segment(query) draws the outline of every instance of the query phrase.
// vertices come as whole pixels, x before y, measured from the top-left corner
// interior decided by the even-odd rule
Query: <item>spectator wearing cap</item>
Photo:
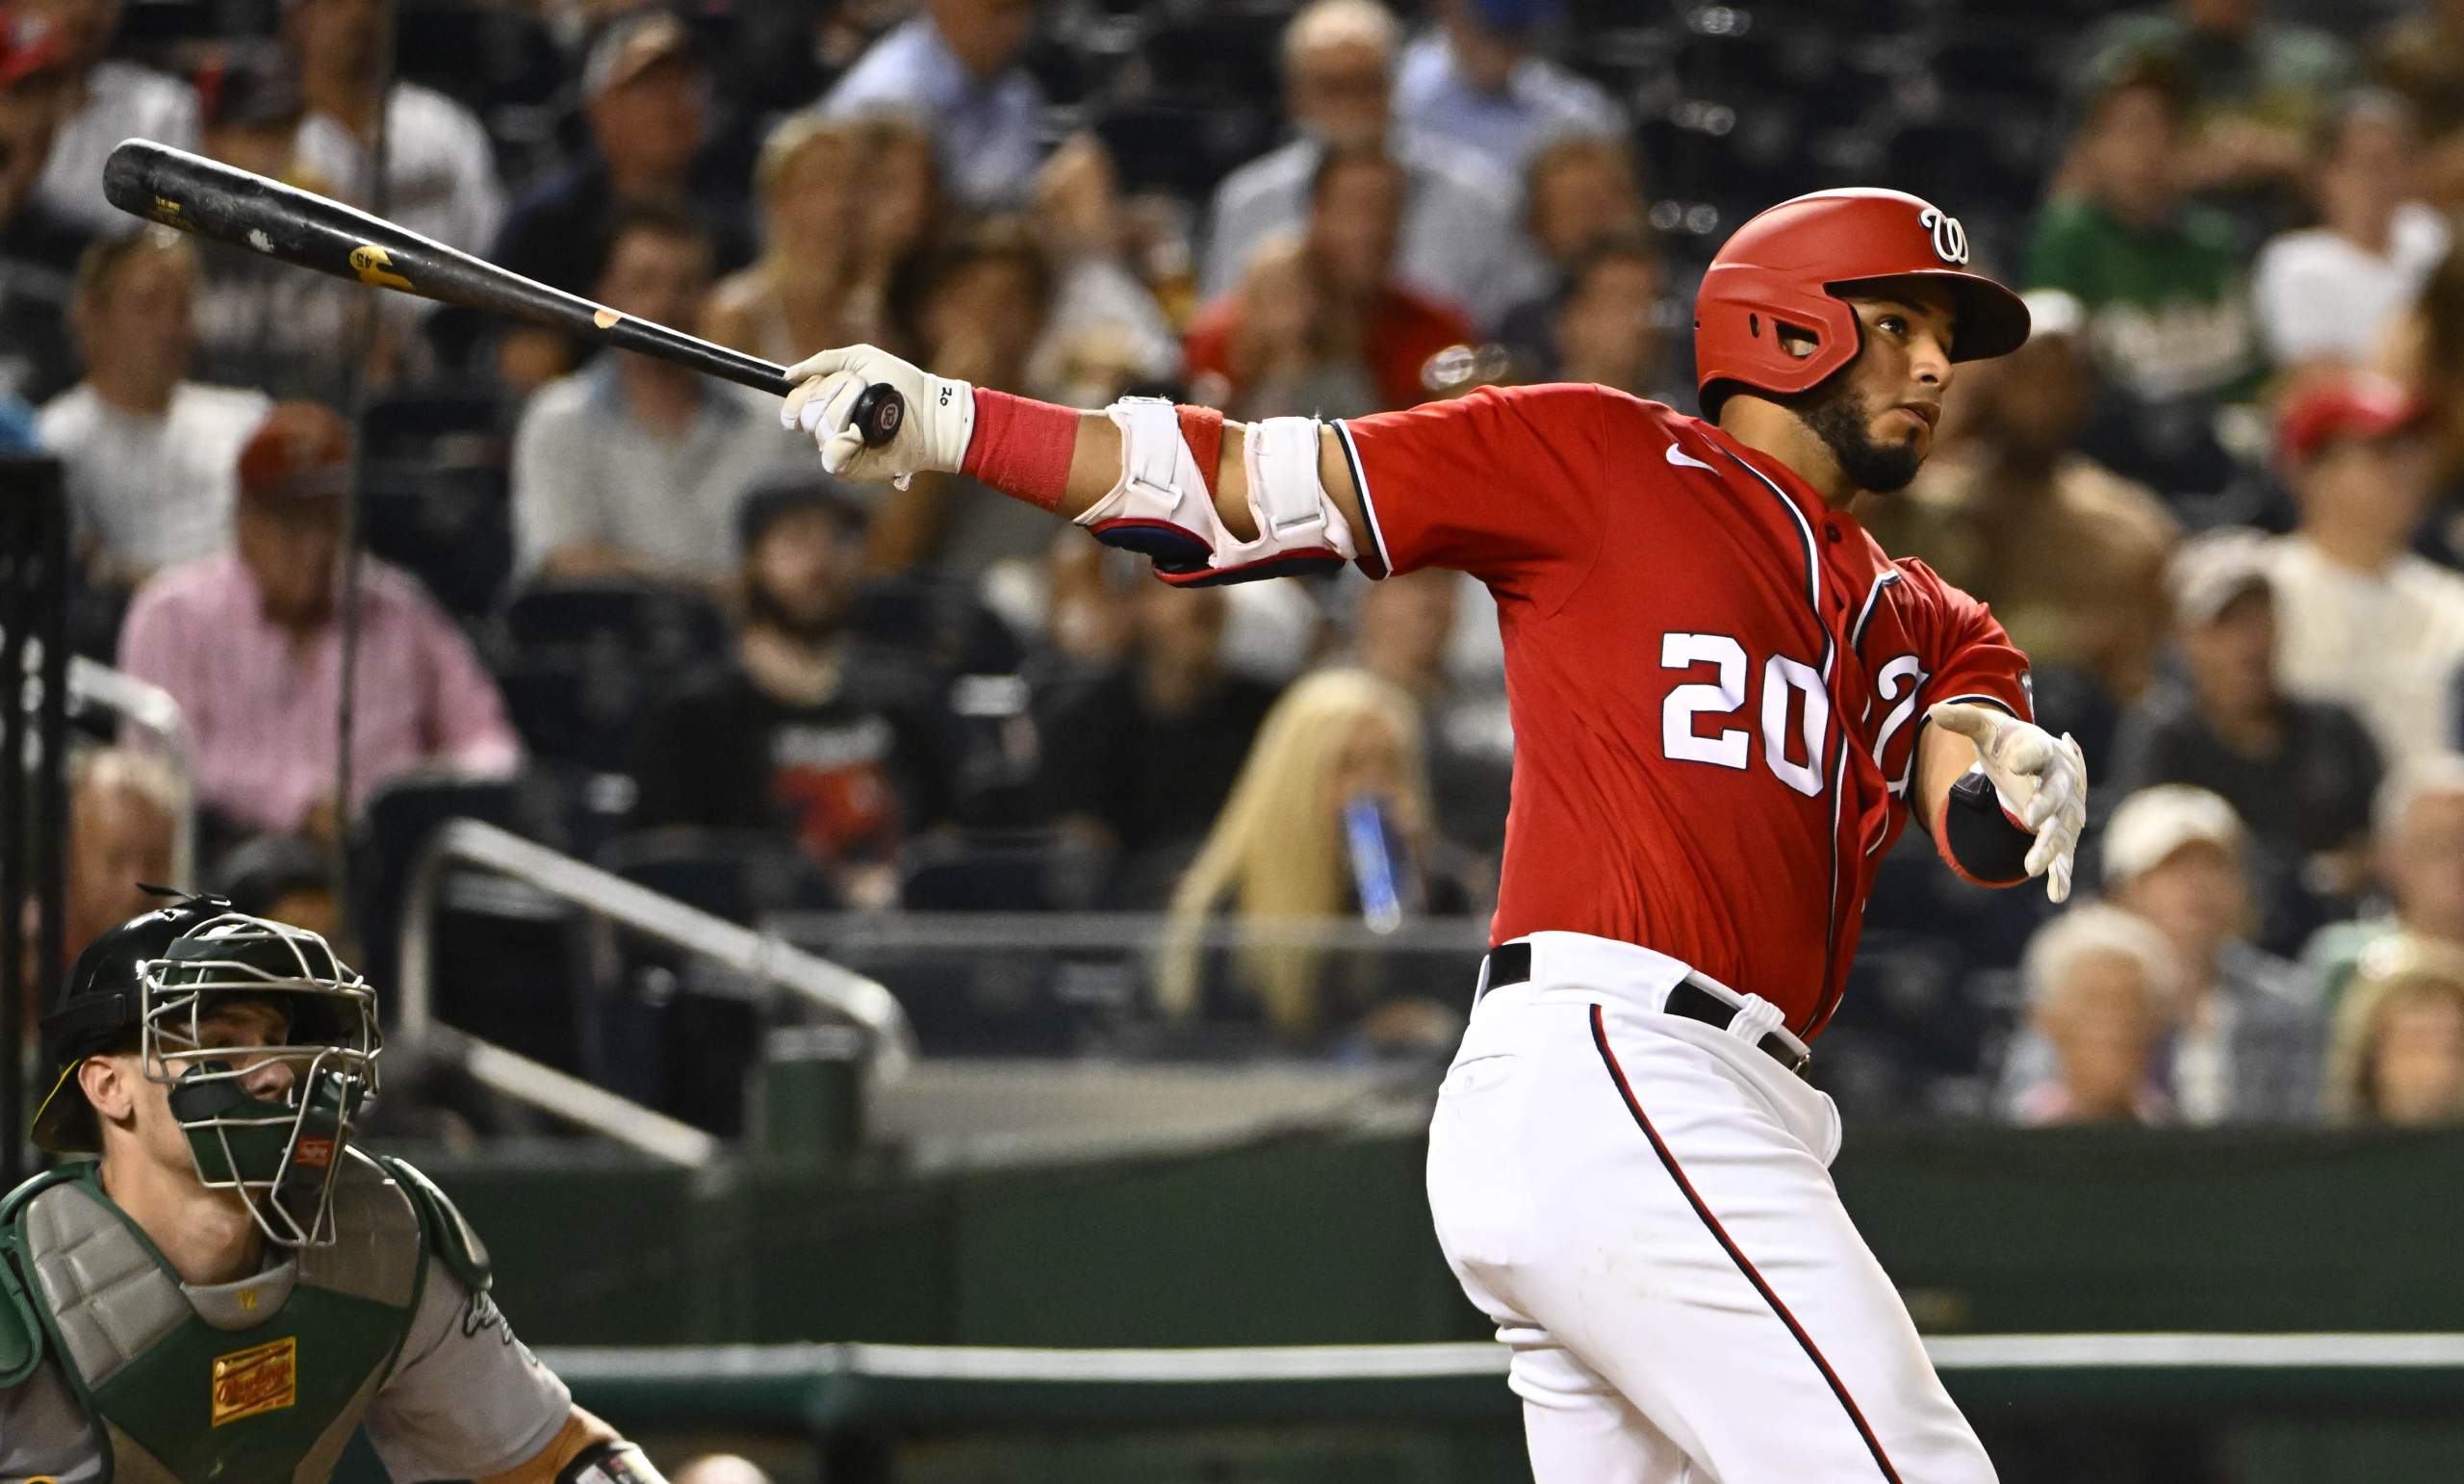
[[[2278,235],[2265,245],[2254,264],[2253,292],[2270,356],[2280,369],[2320,364],[2363,365],[2381,352],[2391,333],[2451,246],[2451,232],[2441,213],[2417,198],[2419,137],[2410,107],[2393,92],[2362,92],[2346,101],[2325,125],[2307,183],[2320,214],[2319,225]]]
[[[932,127],[946,186],[955,201],[973,211],[1006,211],[1023,206],[1041,157],[1045,102],[1040,87],[1017,61],[1034,30],[1038,0],[924,0],[911,18],[886,33],[867,50],[821,101],[822,112],[832,117],[899,112]]]
[[[953,783],[947,718],[916,704],[916,691],[892,668],[868,663],[847,623],[860,581],[866,504],[853,489],[807,469],[756,486],[738,507],[736,525],[743,621],[733,663],[653,705],[636,735],[637,824],[778,832],[791,837],[831,871],[851,902],[886,906],[894,894],[890,866],[903,841],[947,817]]]
[[[2203,536],[2176,553],[2169,573],[2177,674],[2156,686],[2126,714],[2118,737],[2111,786],[2122,796],[2167,782],[2194,785],[2225,799],[2273,865],[2320,895],[2344,898],[2359,888],[2365,867],[2372,801],[2382,775],[2381,754],[2361,720],[2343,704],[2288,698],[2277,677],[2277,605],[2267,574],[2265,538],[2250,530]]]
[[[2083,51],[2089,60],[2083,75],[2092,84],[2151,56],[2161,56],[2183,69],[2193,128],[2179,158],[2166,162],[2198,190],[2286,184],[2297,179],[2306,165],[2305,139],[2353,75],[2354,59],[2348,45],[2330,34],[2266,15],[2266,0],[2173,0],[2168,4],[2113,16],[2089,35]]]
[[[2391,770],[2374,801],[2371,865],[2379,899],[2356,919],[2322,928],[2303,949],[2303,961],[2331,1004],[2343,994],[2364,954],[2374,944],[2400,934],[2451,945],[2464,952],[2464,754],[2437,753],[2411,759]]]
[[[2129,795],[2115,810],[2101,839],[2104,901],[2157,930],[2168,942],[2179,980],[2175,1030],[2159,1056],[2159,1082],[2179,1119],[2194,1124],[2306,1122],[2315,1115],[2323,1028],[2314,983],[2297,965],[2259,950],[2248,938],[2257,922],[2247,837],[2230,806],[2214,793],[2181,784],[2163,784]],[[2052,1076],[2053,1047],[2040,1027],[2018,1037],[2005,1058],[2002,1082],[2016,1110]]]
[[[95,242],[81,260],[71,320],[86,366],[85,379],[42,408],[38,423],[44,447],[62,461],[88,580],[104,587],[129,588],[160,569],[210,554],[227,545],[239,453],[272,406],[260,391],[200,384],[186,375],[195,346],[194,305],[200,276],[194,248],[179,234],[154,226],[137,234]]]
[[[1490,322],[1531,293],[1544,275],[1517,237],[1515,180],[1460,150],[1394,126],[1390,108],[1399,30],[1392,14],[1375,0],[1311,0],[1285,29],[1282,51],[1287,113],[1296,138],[1242,166],[1224,180],[1214,195],[1199,285],[1202,298],[1217,299],[1243,283],[1253,259],[1277,236],[1301,231],[1311,215],[1323,160],[1329,153],[1385,152],[1404,172],[1395,270],[1405,288],[1452,306],[1477,322]]]
[[[2067,294],[2039,290],[2026,295],[2035,327],[2026,345],[2010,356],[1964,369],[1940,448],[1904,496],[1868,501],[1863,515],[1887,549],[1924,559],[1951,582],[1984,599],[2039,668],[2085,673],[2111,703],[2127,702],[2145,688],[2164,628],[2164,567],[2180,528],[2155,493],[2099,464],[2077,448],[2097,390],[2081,302]]]
[[[17,0],[21,7],[55,23],[62,42],[62,114],[57,136],[39,184],[39,198],[61,217],[84,230],[110,237],[129,236],[143,220],[112,206],[101,192],[105,158],[121,140],[136,136],[194,152],[200,145],[200,113],[197,92],[186,82],[107,55],[121,19],[121,0]]]
[[[2013,1083],[2004,1104],[2011,1120],[2027,1125],[2099,1123],[2163,1124],[2174,1121],[2174,1108],[2163,1088],[2165,1047],[2180,1021],[2182,972],[2176,953],[2161,933],[2141,918],[2109,905],[2089,902],[2054,917],[2031,937],[2021,963],[2031,1031],[2043,1044],[2011,1071],[2030,1080]]]
[[[87,237],[38,199],[38,186],[56,130],[61,93],[62,40],[45,19],[0,5],[0,444],[22,443],[31,429],[27,405],[48,398],[74,381],[75,370],[64,316],[75,262]]]
[[[1420,135],[1480,155],[1508,177],[1520,178],[1535,152],[1553,141],[1576,136],[1617,139],[1626,133],[1627,117],[1605,90],[1539,53],[1540,46],[1564,27],[1565,0],[1439,0],[1435,25],[1403,49],[1393,90],[1399,122]]]
[[[1402,283],[1398,258],[1408,175],[1403,166],[1380,151],[1359,150],[1324,153],[1312,185],[1305,236],[1292,248],[1270,247],[1253,266],[1241,291],[1209,307],[1190,327],[1185,350],[1191,373],[1221,377],[1231,403],[1253,417],[1312,412],[1346,415],[1413,405],[1432,395],[1425,371],[1431,356],[1472,339],[1473,329],[1459,314]]]
[[[329,841],[340,825],[332,805],[338,762],[336,718],[342,700],[339,603],[343,502],[348,496],[349,434],[340,416],[315,403],[278,404],[240,453],[232,543],[226,550],[161,572],[137,590],[120,638],[119,667],[171,693],[189,729],[198,802],[240,833],[292,830]],[[511,770],[520,753],[500,697],[463,635],[409,573],[363,555],[358,577],[351,806],[355,809],[378,785],[425,764],[488,775]]]
[[[727,583],[735,571],[732,523],[738,498],[766,471],[810,461],[800,440],[779,431],[775,417],[754,394],[667,362],[627,352],[606,355],[532,394],[515,436],[511,473],[517,573],[532,579],[632,577],[710,586]],[[626,209],[614,229],[595,297],[622,313],[667,324],[696,323],[712,280],[712,242],[706,227],[681,208],[645,202]]]
[[[2178,169],[2191,102],[2182,69],[2160,59],[2146,59],[2109,78],[2089,101],[2055,186],[2033,229],[2023,270],[2027,286],[2067,291],[2086,308],[2088,345],[2109,384],[2140,403],[2164,404],[2190,398],[2244,399],[2256,391],[2262,365],[2239,230],[2230,217],[2185,199]]]
[[[2315,985],[2296,964],[2260,950],[2249,939],[2258,923],[2248,837],[2229,804],[2215,793],[2182,784],[2162,784],[2129,795],[2116,807],[2100,838],[2104,900],[2155,927],[2170,944],[2182,975],[2178,1029],[2166,1055],[2166,1087],[2182,1120],[2191,1123],[2306,1122],[2315,1116],[2324,1031]]]
[[[615,231],[629,207],[647,203],[698,217],[708,237],[717,270],[733,270],[752,257],[736,193],[699,168],[707,136],[712,81],[705,56],[687,26],[669,11],[649,8],[615,19],[600,32],[586,55],[579,86],[590,141],[586,153],[515,203],[495,241],[491,259],[525,276],[578,294],[591,294],[613,251]],[[525,326],[506,330],[499,344],[499,370],[507,385],[526,392],[575,365],[582,348],[560,333]]]
[[[2278,465],[2299,509],[2297,530],[2269,544],[2268,567],[2277,604],[2279,667],[2288,694],[2348,705],[2368,723],[2383,754],[2396,761],[2448,746],[2447,696],[2464,651],[2464,577],[2428,562],[2409,550],[2430,507],[2434,465],[2423,404],[2390,380],[2363,373],[2339,372],[2291,391],[2278,412]]]
[[[2326,1060],[2326,1113],[2339,1122],[2402,1127],[2452,1125],[2464,1121],[2464,951],[2450,943],[2400,935],[2378,943],[2364,956],[2339,1010]]]

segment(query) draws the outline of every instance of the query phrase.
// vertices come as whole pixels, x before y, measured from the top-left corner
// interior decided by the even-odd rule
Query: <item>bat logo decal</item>
[[[391,271],[391,258],[385,248],[372,244],[362,244],[351,251],[348,257],[349,266],[363,283],[410,291],[415,290],[410,281]]]

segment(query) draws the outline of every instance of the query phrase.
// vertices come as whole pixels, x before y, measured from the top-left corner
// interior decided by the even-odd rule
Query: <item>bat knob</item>
[[[863,445],[868,448],[879,448],[890,443],[902,425],[907,412],[903,395],[886,383],[876,383],[869,386],[859,396],[851,415],[851,424],[859,429]]]

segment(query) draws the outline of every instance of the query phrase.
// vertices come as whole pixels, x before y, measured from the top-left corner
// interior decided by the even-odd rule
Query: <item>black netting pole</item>
[[[23,667],[32,605],[28,589],[35,566],[34,492],[38,476],[31,461],[0,458],[0,1015],[10,1026],[8,1054],[0,1057],[0,1181],[13,1188],[24,1175],[22,1089],[13,1069],[22,1061],[19,1048],[27,1019],[25,908],[30,898],[26,821],[34,791],[26,772],[27,712]]]
[[[362,570],[361,513],[368,462],[365,451],[367,412],[372,395],[373,362],[382,343],[384,318],[391,296],[371,288],[360,293],[365,313],[359,322],[359,344],[346,368],[344,394],[345,416],[353,431],[342,529],[343,568],[340,579],[339,683],[332,868],[334,898],[348,936],[359,928],[350,865],[351,822],[353,818],[355,724]],[[388,22],[380,29],[382,51],[375,132],[370,151],[369,210],[379,217],[390,216],[390,107],[394,85],[398,10],[389,7]]]
[[[0,1014],[16,1042],[51,994],[64,960],[66,811],[65,789],[66,612],[69,596],[67,518],[58,464],[45,459],[0,459]],[[26,1088],[22,1057],[14,1044],[0,1060],[0,1185],[12,1187],[25,1176]],[[33,705],[25,669],[30,644],[40,650],[39,702]],[[34,929],[31,945],[26,930],[31,915]]]

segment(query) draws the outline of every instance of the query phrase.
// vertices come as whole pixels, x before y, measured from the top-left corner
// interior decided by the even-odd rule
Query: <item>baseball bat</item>
[[[151,141],[130,138],[114,148],[104,168],[104,193],[116,207],[147,219],[335,277],[444,302],[517,318],[783,397],[796,386],[777,365],[542,284],[329,198]],[[886,445],[905,419],[905,400],[893,387],[876,382],[860,395],[852,416],[867,448]]]

